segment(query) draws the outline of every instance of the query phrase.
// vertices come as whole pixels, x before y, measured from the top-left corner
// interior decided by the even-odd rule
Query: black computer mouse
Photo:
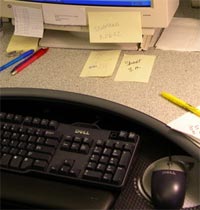
[[[165,209],[169,210],[174,209],[179,209],[183,206],[186,190],[186,173],[183,167],[179,163],[167,160],[163,162],[158,164],[154,169],[152,173],[151,182],[151,194],[152,202],[156,209]]]

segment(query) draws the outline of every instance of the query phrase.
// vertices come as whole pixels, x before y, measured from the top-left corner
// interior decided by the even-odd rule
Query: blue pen
[[[32,48],[31,50],[29,50],[23,53],[14,59],[12,60],[0,67],[0,72],[16,63],[22,60],[35,52],[34,51]]]

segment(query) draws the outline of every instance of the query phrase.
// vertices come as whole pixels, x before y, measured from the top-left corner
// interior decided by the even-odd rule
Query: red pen
[[[41,48],[32,55],[20,63],[16,66],[15,66],[11,72],[11,75],[14,75],[18,73],[24,69],[26,67],[32,63],[47,52],[49,48]]]

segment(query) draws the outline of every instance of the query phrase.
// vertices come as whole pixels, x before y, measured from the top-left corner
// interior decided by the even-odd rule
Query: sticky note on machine
[[[147,83],[149,80],[154,63],[156,56],[148,55],[131,55],[125,54],[122,60],[115,78],[114,80],[117,81],[128,81],[143,82]]]
[[[131,12],[127,11],[125,12],[88,12],[89,30],[90,38],[90,42],[93,43],[135,43],[142,42],[142,36],[141,17],[141,13],[139,12]]]
[[[80,76],[83,77],[107,77],[112,75],[113,73],[119,57],[120,55],[120,50],[111,50],[109,51],[92,51],[82,71]]]
[[[7,48],[6,51],[8,53],[15,51],[26,51],[32,49],[36,51],[38,47],[38,44],[39,38],[33,37],[29,37],[13,35],[11,38]]]

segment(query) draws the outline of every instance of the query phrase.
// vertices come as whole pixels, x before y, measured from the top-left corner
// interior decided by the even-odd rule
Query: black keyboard
[[[78,184],[80,183],[88,185],[104,187],[110,189],[121,189],[125,184],[128,173],[133,165],[139,141],[139,137],[134,131],[117,131],[105,130],[92,127],[86,127],[80,124],[66,124],[52,120],[29,116],[23,116],[19,114],[8,113],[0,112],[0,124],[1,128],[0,133],[0,166],[2,171],[8,171],[12,173],[24,174],[25,175],[61,181]]]

